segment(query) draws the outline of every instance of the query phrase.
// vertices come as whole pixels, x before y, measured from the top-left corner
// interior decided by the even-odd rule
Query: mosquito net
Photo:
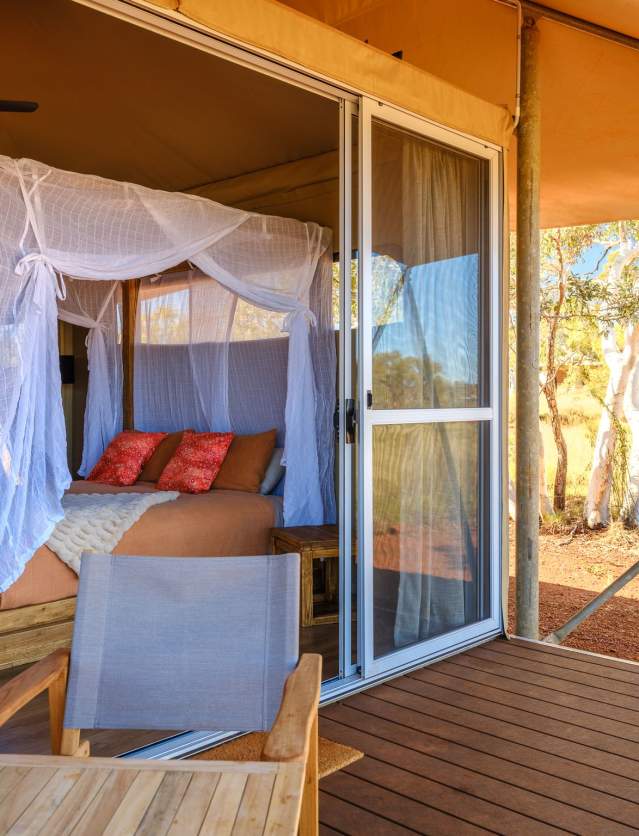
[[[0,497],[0,591],[16,580],[33,551],[46,540],[62,513],[61,498],[70,481],[61,394],[57,339],[57,316],[88,328],[90,380],[85,421],[85,447],[81,472],[87,472],[121,424],[122,385],[117,322],[118,281],[159,275],[187,260],[195,268],[187,275],[144,281],[137,342],[161,350],[160,335],[163,329],[167,344],[182,346],[164,370],[157,353],[140,360],[152,381],[165,374],[167,398],[142,385],[135,391],[141,424],[156,429],[195,426],[208,430],[261,428],[265,422],[249,416],[256,403],[268,400],[258,368],[234,349],[231,337],[239,303],[281,315],[282,337],[269,343],[272,356],[286,357],[286,388],[283,405],[284,421],[278,425],[287,469],[284,492],[286,524],[324,522],[333,516],[331,416],[334,404],[335,347],[330,330],[330,233],[315,224],[252,214],[194,196],[165,192],[55,169],[37,162],[0,157]],[[165,318],[158,323],[149,319],[148,302],[155,296],[181,294],[186,328],[177,344]],[[233,369],[243,362],[248,374],[246,392],[254,384],[255,399],[243,401],[230,381]],[[168,383],[170,365],[174,364],[173,389]],[[267,350],[259,358],[269,364]]]

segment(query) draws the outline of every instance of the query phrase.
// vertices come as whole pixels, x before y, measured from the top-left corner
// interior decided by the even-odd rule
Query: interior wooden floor
[[[362,750],[366,758],[321,781],[320,820],[323,834],[470,834],[474,833],[539,834],[566,832],[584,834],[639,833],[639,664],[518,640],[499,640],[421,669],[327,707],[321,710],[320,734]]]

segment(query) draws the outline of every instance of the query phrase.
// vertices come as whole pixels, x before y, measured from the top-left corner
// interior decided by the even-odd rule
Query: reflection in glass
[[[484,502],[488,455],[488,424],[457,422],[448,424],[441,423],[374,426],[373,434],[373,526],[374,648],[377,657],[488,617],[488,551],[484,541],[488,531],[488,521],[484,519]]]
[[[372,287],[373,301],[373,409],[478,407],[485,404],[485,385],[483,341],[479,326],[484,291],[483,272],[485,225],[482,208],[487,168],[485,162],[398,129],[374,121],[372,129],[373,165],[373,206]]]

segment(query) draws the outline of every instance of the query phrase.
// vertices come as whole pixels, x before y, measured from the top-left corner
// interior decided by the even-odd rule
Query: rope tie
[[[56,269],[50,258],[43,253],[30,253],[27,255],[23,255],[16,265],[14,271],[17,276],[28,276],[32,275],[37,278],[42,275],[42,271],[38,270],[38,267],[42,267],[46,273],[51,279],[56,297],[63,302],[67,297],[67,289],[61,272]]]
[[[317,323],[317,316],[308,308],[304,307],[300,307],[288,313],[284,320],[281,331],[290,333],[293,327],[296,322],[304,321],[308,326],[316,327]]]

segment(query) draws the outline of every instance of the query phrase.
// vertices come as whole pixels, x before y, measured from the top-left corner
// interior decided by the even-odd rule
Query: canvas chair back
[[[82,558],[64,725],[68,728],[93,728],[245,731],[270,730],[280,704],[284,682],[298,662],[299,610],[299,556],[295,554],[267,556],[198,558],[138,557],[85,553]]]

